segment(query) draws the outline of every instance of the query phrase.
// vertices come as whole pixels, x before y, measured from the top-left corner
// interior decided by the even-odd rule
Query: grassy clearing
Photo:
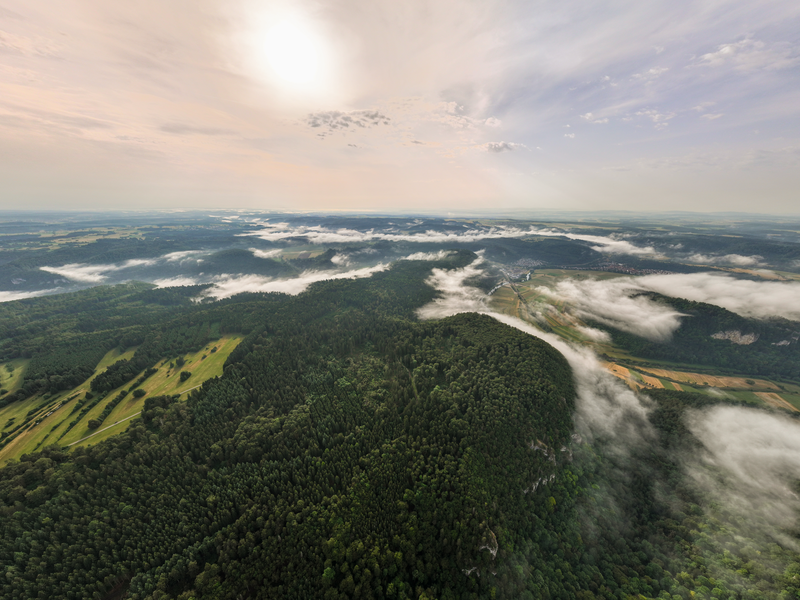
[[[163,361],[157,365],[158,371],[139,387],[147,393],[142,398],[134,398],[131,393],[113,409],[102,425],[101,429],[141,411],[147,398],[162,395],[178,395],[200,385],[207,380],[221,375],[225,360],[242,339],[242,336],[226,336],[218,340],[210,343],[200,351],[184,355],[185,364],[181,367],[170,368],[171,361]],[[124,386],[107,394],[108,399],[90,411],[81,423],[66,435],[60,443],[67,444],[75,442],[92,433],[85,424],[89,420],[100,415],[108,402],[114,399],[120,391],[130,386],[130,382]],[[77,444],[72,447],[93,445],[126,429],[134,421],[132,419]],[[188,371],[193,374],[184,382],[180,381],[180,371]],[[218,351],[210,353],[215,346]]]
[[[518,311],[517,306],[519,300],[516,294],[509,286],[498,288],[490,297],[490,304],[493,309],[501,313],[516,316]]]
[[[30,414],[32,417],[21,433],[7,445],[0,450],[0,464],[4,463],[10,458],[34,451],[45,444],[55,443],[60,432],[67,426],[66,422],[56,431],[51,431],[56,424],[60,424],[89,389],[90,382],[110,365],[118,360],[132,357],[137,347],[126,349],[115,348],[105,354],[97,366],[93,375],[80,385],[72,389],[54,394],[37,395],[9,405],[0,410],[0,426],[3,432],[11,432],[16,427],[24,422]]]
[[[21,358],[9,361],[0,365],[0,389],[4,389],[10,392],[14,391],[21,385],[24,372],[30,360]]]
[[[140,377],[141,373],[121,387],[111,391],[62,437],[72,421],[80,415],[80,410],[70,414],[84,397],[92,380],[117,360],[131,357],[136,349],[132,348],[124,351],[117,349],[110,351],[99,363],[94,375],[82,384],[71,390],[57,394],[47,399],[37,396],[8,406],[0,411],[0,428],[13,416],[15,425],[21,423],[32,409],[38,410],[28,429],[0,451],[0,465],[20,456],[37,450],[44,446],[56,443],[61,446],[66,446],[94,433],[88,427],[88,420],[98,418],[107,405],[115,399],[122,390],[129,389],[131,384]],[[228,356],[241,340],[242,336],[225,336],[197,352],[184,355],[185,364],[180,368],[169,368],[169,361],[162,361],[157,365],[158,371],[139,387],[147,393],[142,398],[135,398],[130,393],[112,410],[99,429],[103,429],[142,410],[145,400],[152,396],[181,394],[211,378],[222,374],[222,367]],[[73,446],[95,444],[126,429],[134,419],[130,419]],[[184,382],[180,382],[180,370],[189,371],[193,374]],[[76,396],[49,415],[50,410],[72,396]],[[218,351],[210,353],[215,346]]]

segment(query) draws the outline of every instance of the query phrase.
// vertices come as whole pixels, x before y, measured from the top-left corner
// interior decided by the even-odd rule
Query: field
[[[139,413],[148,397],[163,395],[180,395],[200,385],[206,380],[221,375],[224,363],[228,356],[241,340],[241,336],[225,336],[197,352],[184,355],[185,364],[180,367],[168,361],[162,361],[156,365],[157,371],[139,387],[147,393],[139,399],[129,394],[110,412],[96,432],[88,428],[89,420],[96,419],[113,400],[142,374],[138,374],[133,380],[110,392],[84,415],[75,426],[69,426],[91,402],[81,405],[92,379],[117,360],[133,356],[135,348],[111,351],[102,359],[92,377],[76,388],[50,396],[36,396],[0,409],[0,425],[6,433],[25,420],[28,415],[33,417],[19,435],[0,451],[0,465],[53,443],[63,446],[85,446],[95,444],[126,429],[132,421],[131,417]],[[191,376],[184,381],[180,381],[180,371],[191,371]]]
[[[21,383],[23,374],[30,359],[16,359],[0,365],[0,388],[9,392],[14,391]]]
[[[11,242],[11,245],[17,249],[23,248],[29,250],[55,250],[66,245],[82,245],[91,243],[101,239],[120,239],[124,238],[135,239],[143,239],[143,235],[137,227],[89,227],[81,230],[78,235],[72,230],[45,229],[30,233],[39,237],[35,239],[30,239],[23,242]],[[0,243],[5,242],[4,237],[13,238],[13,234],[0,234]]]

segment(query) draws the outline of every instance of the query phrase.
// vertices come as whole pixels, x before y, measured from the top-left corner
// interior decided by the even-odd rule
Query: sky
[[[96,0],[0,0],[0,191],[3,209],[255,208],[269,210],[435,211],[648,210],[735,211],[798,214],[800,207],[800,4],[796,0],[532,1],[373,0],[369,2],[216,0],[111,2]]]

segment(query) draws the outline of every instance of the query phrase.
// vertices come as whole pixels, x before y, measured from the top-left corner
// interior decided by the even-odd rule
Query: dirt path
[[[78,440],[67,445],[69,447],[91,438],[92,437],[115,426],[128,420],[140,414],[141,414],[142,410],[136,413],[125,418],[119,420],[114,423],[87,436]],[[203,384],[198,385],[183,391],[178,395],[181,395],[199,387]]]
[[[141,414],[142,410],[136,413],[118,421],[111,425],[97,431],[81,439],[67,445],[69,447],[79,443],[88,439],[98,434],[111,428],[140,414]]]

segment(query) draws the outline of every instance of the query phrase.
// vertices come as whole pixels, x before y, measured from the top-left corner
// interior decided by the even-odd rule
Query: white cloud
[[[425,320],[442,318],[453,315],[468,312],[487,312],[486,295],[480,289],[464,285],[465,280],[481,274],[480,265],[485,261],[480,255],[475,261],[466,267],[459,269],[446,270],[442,269],[433,269],[430,277],[426,282],[442,294],[430,303],[418,309],[417,314],[419,318]]]
[[[590,112],[581,115],[581,118],[595,124],[604,124],[609,122],[609,117],[604,117],[602,118],[597,116]]]
[[[287,224],[279,224],[282,226],[269,226],[271,228],[237,235],[244,236],[254,236],[266,240],[273,241],[294,237],[304,237],[314,244],[360,242],[378,240],[432,243],[463,242],[471,242],[485,239],[502,238],[517,238],[532,235],[537,232],[532,229],[522,229],[514,227],[495,227],[476,229],[469,229],[462,233],[450,233],[431,230],[421,233],[410,234],[400,233],[392,229],[381,231],[370,230],[365,232],[344,228],[333,230],[318,226],[306,226],[292,227]]]
[[[266,259],[270,259],[275,258],[281,255],[282,251],[281,249],[263,250],[252,248],[250,250],[255,257]]]
[[[634,278],[627,277],[608,280],[563,280],[552,289],[541,287],[537,291],[566,302],[570,311],[582,318],[595,320],[606,325],[653,340],[666,340],[680,327],[682,314],[669,307],[639,294],[647,291],[717,305],[746,317],[765,318],[777,316],[800,321],[800,282],[754,281],[744,280],[721,274],[699,273],[694,274],[650,275]]]
[[[739,266],[758,266],[763,265],[763,257],[758,255],[750,256],[734,254],[730,254],[717,256],[705,255],[698,253],[689,256],[686,260],[692,262],[702,264],[723,264]]]
[[[485,149],[487,152],[495,153],[499,153],[507,151],[513,151],[521,148],[526,149],[528,148],[524,145],[525,144],[501,141],[499,142],[489,142],[478,147]]]
[[[654,67],[643,72],[634,74],[632,77],[633,80],[638,80],[651,81],[659,77],[670,69],[667,67]]]
[[[574,328],[586,337],[595,342],[603,343],[607,343],[611,342],[611,336],[607,332],[587,326],[578,325]]]
[[[632,280],[641,289],[654,291],[665,295],[714,304],[746,317],[762,318],[783,317],[792,320],[800,320],[800,282],[755,281],[740,279],[724,274],[697,273],[693,274],[649,275]]]
[[[107,264],[93,265],[78,263],[67,264],[60,267],[54,267],[42,266],[39,270],[59,275],[69,280],[86,283],[99,283],[107,279],[106,273],[114,272],[138,266],[150,266],[157,263],[157,259],[132,259],[119,264]]]
[[[167,254],[162,257],[162,259],[168,262],[183,262],[188,259],[207,253],[206,251],[198,250],[190,250],[188,251],[180,251]]]
[[[715,120],[725,115],[723,113],[719,113],[711,114],[713,113],[702,114],[701,118],[709,120]]]
[[[6,302],[18,300],[52,294],[61,291],[61,288],[52,288],[54,289],[41,290],[24,292],[8,291],[0,291],[0,302]]]
[[[627,278],[618,278],[611,280],[573,280],[569,279],[558,282],[554,289],[543,287],[536,288],[539,292],[559,299],[568,303],[571,309],[578,317],[593,319],[606,325],[656,341],[668,340],[674,331],[680,327],[680,313],[669,307],[653,301],[645,296],[636,294],[642,290],[634,282]]]
[[[727,274],[709,273],[649,275],[639,277],[625,277],[608,280],[563,281],[551,292],[573,302],[578,310],[608,324],[617,323],[619,328],[655,339],[668,335],[676,328],[676,312],[659,309],[660,305],[640,298],[631,300],[630,296],[642,292],[651,291],[667,296],[714,304],[746,317],[759,318],[782,317],[792,320],[800,320],[800,282],[756,281],[738,279]]]
[[[344,228],[333,230],[318,226],[306,226],[292,227],[287,224],[280,224],[262,230],[240,234],[238,236],[252,236],[271,241],[275,241],[292,237],[304,237],[314,244],[361,242],[377,240],[429,243],[468,243],[486,239],[517,238],[536,236],[566,237],[570,239],[586,241],[596,244],[593,248],[600,252],[611,254],[625,254],[661,258],[660,254],[652,247],[639,247],[626,240],[609,237],[576,234],[549,229],[521,228],[504,226],[470,229],[457,233],[429,230],[423,233],[406,234],[390,230],[379,231],[371,230],[364,232]]]
[[[768,46],[765,42],[748,37],[737,42],[719,45],[715,51],[704,54],[699,57],[699,66],[718,67],[725,65],[732,65],[738,70],[744,71],[765,70],[780,70],[796,66],[800,61],[797,50],[791,44],[778,42]]]
[[[402,260],[409,260],[432,261],[442,260],[451,254],[453,252],[442,250],[437,252],[421,252],[413,253],[403,258]]]
[[[736,513],[743,521],[748,522],[755,518],[762,522],[753,524],[761,534],[797,549],[797,541],[782,532],[795,525],[800,504],[794,485],[800,477],[800,422],[785,416],[749,408],[726,406],[717,406],[703,411],[694,411],[688,415],[687,426],[705,447],[700,464],[689,464],[689,473],[715,500]]]
[[[196,285],[201,282],[194,278],[178,276],[177,277],[153,280],[153,283],[159,288],[182,286],[189,286]]]
[[[535,231],[535,235],[562,237],[566,237],[570,239],[586,241],[596,244],[593,249],[601,253],[614,254],[624,254],[638,256],[647,256],[655,258],[665,258],[651,246],[642,247],[634,245],[626,240],[618,239],[611,237],[577,234],[549,229]]]
[[[568,133],[563,135],[565,136],[563,137],[573,139],[575,138],[575,134],[573,133]]]
[[[490,127],[499,127],[502,125],[502,121],[494,117],[488,117],[490,118],[486,119],[485,124]]]
[[[635,116],[648,118],[655,124],[655,128],[660,130],[666,128],[669,120],[673,119],[677,115],[674,112],[662,113],[654,109],[643,109],[634,113]]]
[[[216,300],[227,298],[240,293],[249,292],[257,293],[278,292],[292,295],[296,295],[304,291],[313,283],[320,281],[342,279],[355,279],[369,277],[376,273],[387,269],[389,265],[383,264],[371,267],[342,272],[306,271],[296,278],[284,279],[271,278],[258,275],[223,275],[212,278],[211,287],[201,293],[200,298],[212,298]]]

